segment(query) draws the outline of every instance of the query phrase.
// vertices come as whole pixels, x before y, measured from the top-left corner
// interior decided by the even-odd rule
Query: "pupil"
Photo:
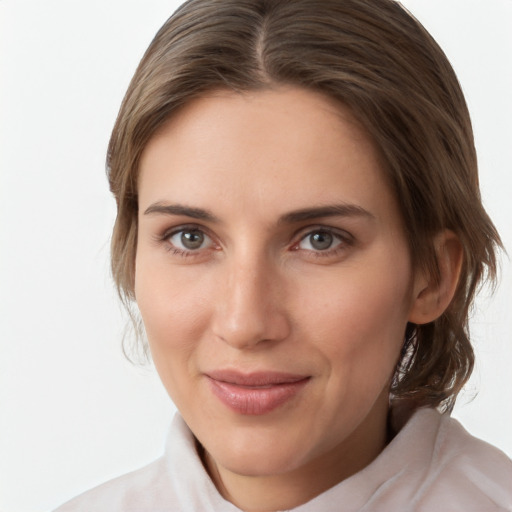
[[[204,235],[200,232],[196,231],[190,231],[188,232],[183,232],[181,236],[181,241],[184,247],[188,249],[196,249],[200,248],[203,243],[204,239]]]
[[[332,244],[333,240],[333,236],[329,233],[325,232],[317,232],[311,236],[311,244],[315,249],[320,250],[325,250],[329,248]]]

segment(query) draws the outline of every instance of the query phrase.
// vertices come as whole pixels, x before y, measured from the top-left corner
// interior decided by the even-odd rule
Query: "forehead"
[[[277,215],[288,209],[292,210],[314,205],[344,202],[368,206],[395,207],[386,182],[378,152],[367,134],[348,108],[320,94],[301,89],[283,88],[242,94],[219,91],[192,101],[179,112],[150,140],[142,155],[139,182],[140,210],[155,201],[185,202],[210,209],[221,209],[229,204],[231,211],[255,210]]]

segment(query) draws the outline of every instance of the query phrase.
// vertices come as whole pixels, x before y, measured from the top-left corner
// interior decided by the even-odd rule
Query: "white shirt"
[[[471,436],[457,421],[432,409],[421,409],[416,412],[377,458],[367,467],[308,502],[292,510],[296,512],[483,512],[512,511],[512,461],[500,450]],[[57,512],[241,512],[220,495],[204,468],[196,451],[194,437],[178,413],[172,423],[164,455],[148,466],[108,482],[81,495],[59,508]]]

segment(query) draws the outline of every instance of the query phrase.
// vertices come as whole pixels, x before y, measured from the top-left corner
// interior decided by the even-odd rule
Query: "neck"
[[[373,461],[384,448],[387,442],[387,413],[388,407],[387,400],[378,401],[368,415],[352,434],[338,445],[301,466],[286,473],[255,476],[239,475],[218,464],[208,452],[204,453],[204,463],[220,494],[227,500],[247,512],[270,512],[291,509],[305,503],[361,470]]]

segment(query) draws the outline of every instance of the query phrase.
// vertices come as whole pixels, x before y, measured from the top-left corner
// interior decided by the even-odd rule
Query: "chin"
[[[291,451],[262,450],[255,446],[255,450],[246,450],[242,453],[234,451],[230,449],[216,457],[211,457],[220,465],[231,472],[242,476],[261,477],[283,474],[294,471],[302,465],[297,453],[291,453]]]
[[[218,439],[207,441],[205,448],[216,463],[233,473],[246,476],[268,476],[286,473],[294,470],[305,464],[309,458],[307,454],[308,450],[305,445],[305,440],[297,440],[293,433],[281,432],[270,432],[263,428],[262,432],[238,432],[227,436],[222,440]]]

